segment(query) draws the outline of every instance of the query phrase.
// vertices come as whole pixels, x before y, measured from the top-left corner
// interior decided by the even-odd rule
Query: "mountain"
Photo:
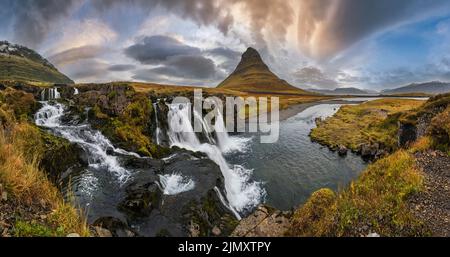
[[[311,93],[293,86],[284,80],[281,79],[272,72],[262,59],[259,53],[254,48],[248,48],[244,54],[243,54],[240,62],[234,71],[223,82],[218,85],[218,88],[230,89],[247,92],[260,93],[282,93],[305,94],[311,94]]]
[[[50,62],[34,51],[23,46],[12,44],[6,41],[0,41],[0,80],[15,80],[26,81],[47,82],[54,83],[73,84],[74,82],[69,78],[57,70]]]
[[[382,93],[385,94],[393,94],[414,93],[440,94],[450,92],[450,82],[430,81],[432,82],[420,83],[413,83],[406,86],[388,90],[383,90]]]
[[[329,95],[373,95],[378,93],[374,91],[368,91],[352,87],[347,87],[345,88],[337,88],[333,90],[312,89],[308,90],[310,91],[322,94]]]

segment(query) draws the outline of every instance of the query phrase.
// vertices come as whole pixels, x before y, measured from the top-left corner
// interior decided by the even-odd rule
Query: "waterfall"
[[[167,195],[174,195],[194,189],[195,185],[195,183],[192,179],[183,177],[182,175],[178,174],[170,174],[166,175],[159,175],[160,179],[160,185],[164,194]]]
[[[225,187],[226,195],[229,205],[227,207],[231,208],[238,218],[240,218],[238,213],[242,213],[251,209],[258,205],[263,199],[265,195],[265,191],[259,182],[251,181],[252,170],[247,169],[240,165],[232,165],[228,164],[223,155],[221,148],[215,145],[206,143],[201,143],[193,129],[189,114],[190,108],[190,104],[173,104],[168,107],[170,107],[168,117],[169,126],[168,137],[172,146],[176,146],[193,151],[199,151],[204,153],[219,166],[225,180]],[[230,140],[229,136],[221,134],[218,138],[221,145],[226,146]],[[216,122],[216,127],[224,126],[223,122]],[[198,117],[200,114],[196,114],[194,109],[194,116]],[[224,131],[218,133],[227,133],[225,129]]]
[[[117,157],[111,154],[110,151],[119,154],[140,157],[135,153],[131,153],[119,148],[115,148],[109,140],[102,134],[98,131],[90,128],[89,125],[71,126],[66,126],[61,123],[61,118],[64,114],[65,106],[59,103],[51,104],[46,101],[42,102],[43,106],[35,115],[35,123],[39,126],[46,127],[52,129],[53,133],[81,146],[88,153],[88,161],[89,167],[98,170],[104,170],[110,172],[118,178],[119,182],[124,182],[128,179],[130,172],[121,166]]]
[[[59,88],[44,88],[41,92],[41,101],[44,101],[58,99],[61,97],[59,92],[58,89]]]
[[[161,129],[159,124],[158,111],[158,103],[156,102],[157,103],[153,103],[153,107],[155,115],[156,131],[156,136],[155,134],[156,140],[156,142],[159,146],[161,142],[160,137],[161,133]]]
[[[74,95],[78,95],[79,94],[79,90],[78,89],[74,87]]]

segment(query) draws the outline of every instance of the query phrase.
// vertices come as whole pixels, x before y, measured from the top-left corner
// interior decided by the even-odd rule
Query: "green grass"
[[[17,56],[9,56],[0,54],[0,80],[13,80],[29,82],[43,82],[56,83],[73,84],[74,82],[64,75],[57,70],[48,66],[42,64],[28,59]]]
[[[311,138],[315,141],[335,149],[340,145],[343,145],[354,151],[358,151],[361,144],[375,143],[379,143],[386,149],[392,151],[397,148],[397,144],[398,120],[402,112],[417,108],[423,104],[423,101],[406,99],[381,99],[364,103],[357,105],[350,105],[344,106],[333,116],[325,120],[318,123],[316,128],[311,131]]]

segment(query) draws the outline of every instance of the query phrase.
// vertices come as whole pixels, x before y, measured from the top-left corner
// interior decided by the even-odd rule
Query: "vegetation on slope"
[[[336,193],[328,189],[319,190],[312,195],[308,202],[296,211],[293,218],[293,224],[288,234],[292,236],[366,236],[372,233],[377,233],[383,236],[425,236],[429,233],[420,220],[414,217],[406,206],[408,197],[413,194],[422,190],[423,179],[415,165],[415,160],[411,154],[403,150],[399,150],[393,154],[377,161],[369,166],[356,181],[343,191]]]
[[[0,189],[2,197],[0,206],[1,220],[4,235],[23,236],[64,236],[70,233],[77,233],[83,236],[90,235],[84,220],[72,205],[65,202],[55,185],[50,182],[45,172],[39,168],[39,164],[46,150],[42,141],[42,132],[36,127],[27,121],[33,112],[34,100],[29,94],[13,90],[0,91]]]
[[[398,120],[403,112],[416,108],[423,104],[423,101],[406,99],[381,99],[363,103],[358,105],[349,105],[341,107],[339,111],[334,116],[330,117],[323,121],[319,121],[316,128],[311,131],[311,138],[315,141],[328,146],[333,149],[337,149],[341,145],[345,146],[350,149],[356,152],[360,151],[361,145],[377,143],[390,152],[397,149]]]
[[[43,64],[20,56],[8,55],[0,54],[0,80],[14,80],[21,81],[42,82],[57,83],[70,84],[75,83],[55,68]]]

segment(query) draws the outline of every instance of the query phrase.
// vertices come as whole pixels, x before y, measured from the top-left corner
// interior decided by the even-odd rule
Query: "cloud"
[[[200,49],[186,45],[175,39],[171,37],[158,35],[156,36],[145,37],[142,42],[131,46],[125,49],[125,54],[129,57],[134,59],[144,64],[158,64],[169,59],[170,57],[182,55],[193,55],[200,54]]]
[[[110,44],[116,40],[119,36],[108,24],[101,20],[94,18],[88,18],[90,19],[77,20],[73,20],[67,23],[62,29],[58,38],[51,46],[50,52],[56,53],[64,51],[69,49],[92,45],[99,46]]]
[[[233,60],[239,58],[241,55],[241,53],[225,47],[219,47],[208,50],[206,50],[205,53],[210,55],[222,57]]]
[[[141,70],[137,71],[133,78],[141,80],[148,80],[174,77],[177,78],[181,78],[191,80],[200,80],[211,79],[217,76],[216,66],[212,60],[201,56],[175,56],[170,58],[162,66],[150,69]]]
[[[316,58],[329,58],[373,34],[386,28],[416,20],[436,13],[449,7],[448,1],[438,0],[433,1],[411,0],[398,0],[394,1],[388,0],[367,1],[355,0],[344,0],[340,1],[328,0],[302,0],[300,3],[300,12],[298,16],[298,39],[300,48],[305,52]]]
[[[200,25],[215,25],[225,34],[227,34],[230,27],[233,22],[233,17],[227,10],[227,5],[230,4],[226,1],[198,0],[130,0],[126,1],[118,0],[106,0],[102,1],[94,1],[93,4],[98,10],[105,11],[117,6],[129,5],[133,5],[150,10],[155,9],[155,7],[160,7],[165,9],[170,12],[176,13],[182,17],[190,19]]]
[[[93,45],[87,45],[89,46],[85,46],[73,48],[58,53],[49,57],[48,60],[57,66],[60,66],[75,62],[80,60],[94,58],[103,53],[107,50],[102,47]]]
[[[93,82],[100,81],[104,81],[108,80],[107,71],[109,64],[103,61],[95,59],[86,59],[84,60],[80,60],[74,63],[71,63],[61,68],[62,72],[78,82],[83,82],[83,81],[87,82],[89,81]]]
[[[338,82],[335,80],[329,77],[325,74],[319,69],[315,67],[305,67],[293,73],[294,79],[295,77],[295,82],[299,83],[302,87],[306,86],[316,88],[323,88],[330,89],[338,87]]]
[[[135,72],[133,79],[149,81],[155,80],[162,81],[160,80],[170,81],[170,77],[176,80],[183,79],[190,81],[211,80],[221,78],[225,76],[223,73],[224,64],[234,62],[240,54],[234,50],[224,47],[218,47],[204,50],[185,44],[174,38],[161,35],[146,37],[139,42],[125,49],[125,54],[129,57],[143,64],[157,66],[147,69],[140,69]],[[210,57],[220,57],[225,60],[217,65]]]
[[[129,71],[135,69],[136,67],[135,65],[125,64],[115,64],[117,65],[113,65],[109,66],[108,70],[111,71],[118,72]]]
[[[51,30],[56,22],[58,22],[60,19],[69,15],[72,9],[81,0],[67,0],[63,1],[55,0],[23,0],[21,1],[14,1],[5,3],[1,3],[2,8],[10,7],[10,11],[15,17],[14,22],[15,40],[19,43],[27,45],[31,47],[35,47],[44,40]]]

